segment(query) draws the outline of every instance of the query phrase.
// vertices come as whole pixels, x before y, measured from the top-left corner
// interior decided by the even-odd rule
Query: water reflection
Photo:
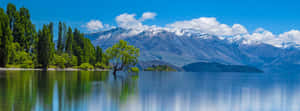
[[[4,72],[0,72],[0,111],[300,111],[300,74],[270,74],[266,73],[262,74],[244,73],[190,73],[170,72],[166,73],[148,72],[143,72],[138,75],[130,75],[122,74],[115,78],[108,72],[91,72],[87,71],[77,72],[51,72],[29,71],[8,71]]]

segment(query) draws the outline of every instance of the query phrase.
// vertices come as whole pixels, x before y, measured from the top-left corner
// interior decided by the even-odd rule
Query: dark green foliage
[[[63,27],[61,22],[59,22],[59,28],[57,29],[59,29],[58,33],[58,37],[57,48],[57,53],[60,54],[63,52]]]
[[[9,22],[9,18],[5,13],[3,9],[1,7],[0,12],[0,66],[3,67],[9,62],[9,57],[11,53],[12,49],[12,41],[13,39],[11,33]]]
[[[74,40],[72,45],[73,47],[73,51],[74,55],[78,57],[78,65],[83,64],[81,63],[86,63],[95,64],[96,59],[95,54],[95,49],[91,42],[87,37],[86,39],[82,33],[81,34],[79,30],[75,29],[73,35],[74,33]]]
[[[17,14],[15,5],[14,5],[10,3],[7,5],[7,9],[6,12],[9,18],[10,24],[9,23],[11,30],[13,30],[13,26],[16,19],[15,17],[16,15]]]
[[[10,5],[8,5],[7,14],[9,15],[10,21],[10,25],[12,25],[12,28],[11,28],[13,31],[14,42],[18,42],[23,49],[27,52],[29,52],[32,44],[32,42],[36,35],[35,28],[33,24],[31,22],[30,17],[29,10],[25,8],[20,8],[20,10],[18,11],[16,11],[14,6]]]
[[[96,62],[102,63],[102,54],[103,56],[102,47],[101,49],[98,45],[96,48]]]
[[[66,53],[71,54],[72,54],[72,47],[73,39],[73,35],[71,27],[69,27],[68,30],[67,34],[66,47],[65,49]]]
[[[51,31],[49,26],[45,25],[44,25],[42,30],[40,30],[38,34],[39,42],[38,40],[37,55],[38,63],[40,64],[42,68],[48,68],[48,66],[54,53],[53,51],[54,47],[52,37]]]
[[[143,70],[148,71],[160,71],[158,72],[165,71],[174,71],[174,72],[177,70],[172,68],[172,67],[165,65],[156,65],[158,66],[154,65],[151,67],[149,67]]]

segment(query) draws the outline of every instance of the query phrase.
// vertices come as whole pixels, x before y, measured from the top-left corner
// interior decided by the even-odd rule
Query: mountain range
[[[85,36],[92,40],[93,45],[98,45],[104,49],[108,48],[117,42],[122,39],[126,41],[130,44],[140,48],[140,61],[163,61],[172,64],[176,66],[181,67],[188,64],[198,62],[215,62],[230,65],[248,65],[260,68],[269,69],[272,67],[298,67],[300,60],[300,49],[295,46],[291,45],[288,47],[278,47],[268,44],[256,42],[251,44],[244,44],[244,38],[232,37],[221,37],[217,36],[186,29],[175,32],[166,30],[145,30],[137,32],[137,31],[132,29],[116,28],[111,29],[94,33],[85,34]]]

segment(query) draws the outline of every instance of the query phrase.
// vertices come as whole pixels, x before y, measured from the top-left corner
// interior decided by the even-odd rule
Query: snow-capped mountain
[[[96,33],[86,34],[86,36],[92,40],[94,45],[98,45],[105,49],[111,46],[115,43],[122,39],[129,42],[129,44],[133,45],[140,48],[141,54],[140,60],[145,61],[155,60],[159,60],[167,62],[178,66],[182,66],[190,63],[202,61],[224,63],[222,64],[245,65],[251,65],[261,67],[271,65],[294,64],[300,64],[300,50],[296,48],[297,44],[289,44],[289,47],[284,48],[282,47],[277,47],[272,45],[259,42],[251,42],[251,44],[244,42],[246,41],[250,41],[242,37],[237,36],[233,37],[222,37],[211,35],[188,29],[184,30],[178,30],[174,31],[159,29],[161,30],[149,30],[137,31],[129,29],[116,28]]]

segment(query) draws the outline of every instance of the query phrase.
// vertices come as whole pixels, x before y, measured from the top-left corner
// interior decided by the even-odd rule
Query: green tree
[[[60,67],[61,68],[65,68],[66,61],[64,57],[60,55],[56,55],[55,53],[54,57],[54,61],[56,62],[54,62],[56,66]]]
[[[97,62],[102,63],[102,54],[103,56],[102,47],[101,49],[98,45],[96,48],[96,63],[99,63]]]
[[[96,64],[95,49],[93,45],[89,39],[84,37],[84,34],[80,33],[81,32],[77,29],[75,29],[73,35],[74,35],[74,39],[72,44],[73,50],[74,55],[78,57],[78,65],[80,65],[84,63]]]
[[[42,30],[39,31],[38,36],[39,40],[38,42],[37,53],[38,51],[37,55],[38,63],[41,64],[41,67],[47,69],[49,64],[51,60],[51,56],[53,56],[53,51],[52,51],[54,47],[52,37],[51,31],[49,26],[45,25],[44,25]]]
[[[6,11],[8,12],[6,12],[9,18],[9,22],[11,23],[9,23],[11,30],[13,30],[13,26],[15,21],[15,17],[17,13],[16,14],[16,9],[15,5],[14,5],[10,3],[7,5],[7,10]]]
[[[30,17],[29,10],[23,7],[24,8],[20,8],[20,11],[12,12],[14,11],[7,11],[7,13],[15,13],[13,17],[12,14],[10,14],[10,18],[14,21],[10,21],[11,24],[13,24],[13,32],[14,42],[18,42],[23,49],[27,52],[29,52],[32,44],[32,39],[37,35],[33,32],[35,32],[35,28],[33,24],[31,22]],[[10,10],[13,10],[13,5],[12,7],[11,5],[12,9]]]
[[[63,27],[61,22],[59,22],[58,30],[59,28],[58,32],[58,36],[57,49],[57,53],[60,54],[63,52]]]
[[[71,27],[68,28],[67,37],[66,46],[65,50],[70,56],[72,53],[72,47],[73,39],[73,35]]]
[[[125,70],[129,70],[131,66],[132,67],[135,66],[138,61],[139,53],[139,49],[131,45],[128,45],[127,41],[121,40],[120,41],[111,47],[106,50],[106,53],[108,57],[108,60],[111,61],[112,64],[113,74],[116,75],[116,72],[119,71]]]
[[[12,42],[13,38],[12,35],[10,28],[9,21],[9,17],[7,16],[2,8],[0,8],[0,66],[4,67],[9,61],[9,57],[12,50]]]

